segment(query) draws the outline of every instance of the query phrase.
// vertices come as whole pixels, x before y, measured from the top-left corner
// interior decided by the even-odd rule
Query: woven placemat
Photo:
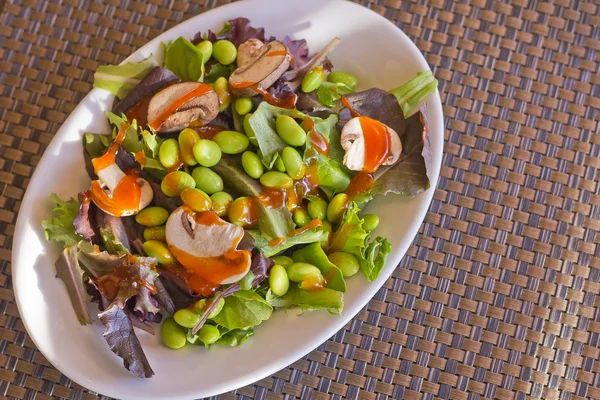
[[[362,0],[362,4],[392,20],[411,37],[426,56],[439,81],[445,115],[445,153],[438,189],[420,233],[393,275],[366,308],[343,329],[311,354],[272,376],[220,398],[409,399],[571,399],[600,398],[600,189],[596,175],[600,162],[600,2],[562,0],[547,2],[518,0],[511,3],[475,0],[467,4],[446,0]],[[224,1],[200,0],[195,2],[151,0],[146,3],[113,0],[103,3],[73,0],[45,3],[31,0],[4,4],[0,19],[0,310],[0,396],[23,399],[92,399],[98,397],[62,375],[39,353],[25,331],[15,305],[11,282],[10,248],[20,202],[38,160],[58,128],[91,87],[94,71],[100,64],[117,63],[161,32]]]

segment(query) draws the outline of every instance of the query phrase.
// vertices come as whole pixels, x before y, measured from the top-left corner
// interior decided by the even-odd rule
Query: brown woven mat
[[[363,311],[326,343],[285,370],[221,398],[269,398],[432,399],[529,398],[562,399],[600,398],[600,224],[600,190],[596,173],[600,165],[600,4],[598,0],[545,2],[518,0],[510,4],[476,0],[468,4],[443,1],[362,0],[365,4],[396,23],[417,43],[439,78],[445,113],[445,155],[436,197],[417,238],[394,274]],[[223,1],[201,0],[195,2],[151,0],[147,3],[111,0],[106,4],[74,1],[43,3],[27,0],[20,4],[5,4],[0,19],[0,268],[0,395],[18,399],[93,398],[97,397],[63,376],[35,349],[20,320],[11,288],[10,250],[18,208],[34,167],[56,130],[90,88],[97,65],[118,62],[164,30]]]

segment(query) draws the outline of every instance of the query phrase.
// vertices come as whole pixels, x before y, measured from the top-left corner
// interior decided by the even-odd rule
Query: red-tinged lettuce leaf
[[[402,137],[406,129],[406,121],[402,110],[395,96],[381,89],[373,88],[365,91],[347,94],[341,97],[346,99],[354,111],[361,115],[366,116],[379,121],[385,124],[394,130]],[[345,108],[340,111],[340,122],[341,126],[345,125],[352,117],[349,109]]]
[[[246,18],[240,17],[228,21],[220,32],[216,34],[210,30],[205,36],[201,33],[196,34],[192,40],[192,44],[197,44],[206,39],[213,42],[224,39],[231,41],[237,47],[248,39],[255,38],[264,42],[265,40],[265,33],[264,28],[255,28],[250,25],[250,20]]]
[[[288,49],[290,53],[293,57],[294,61],[291,67],[292,69],[296,69],[301,67],[310,61],[310,57],[308,57],[309,51],[306,40],[305,39],[293,40],[289,36],[285,36],[282,42]]]
[[[55,264],[56,272],[56,276],[63,281],[67,289],[73,308],[80,323],[84,325],[92,323],[87,307],[89,297],[87,291],[83,278],[84,271],[80,267],[77,256],[78,250],[76,244],[74,246],[64,249],[59,258]]]
[[[123,359],[123,363],[126,368],[140,378],[150,378],[154,373],[145,355],[133,328],[133,324],[127,312],[116,304],[113,304],[105,311],[99,314],[100,319],[105,328],[103,335],[110,348],[115,354]]]
[[[128,111],[143,100],[151,96],[152,96],[166,86],[179,80],[179,78],[168,69],[159,67],[157,66],[150,71],[126,96],[113,107],[112,112],[115,114],[120,115]]]
[[[160,306],[170,315],[174,314],[175,310],[176,310],[174,301],[165,287],[162,280],[159,276],[159,278],[154,280],[154,285],[156,288],[156,292],[154,296]]]
[[[97,206],[93,202],[87,201],[85,202],[80,200],[79,212],[73,222],[75,228],[75,232],[80,235],[85,239],[98,244],[98,232],[95,218]]]
[[[121,265],[126,255],[114,255],[104,251],[98,251],[96,247],[89,242],[81,241],[77,247],[78,252],[77,256],[82,268],[92,279],[97,279],[104,275],[108,274]]]

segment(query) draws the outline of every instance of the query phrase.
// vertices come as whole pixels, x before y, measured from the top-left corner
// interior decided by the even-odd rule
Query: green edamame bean
[[[193,304],[193,309],[195,313],[201,316],[204,312],[209,304],[209,299],[201,299]],[[225,301],[223,298],[220,298],[217,305],[209,315],[208,318],[213,318],[217,316],[223,308]]]
[[[231,88],[226,77],[220,77],[215,80],[213,87],[218,96],[220,104],[220,108],[219,111],[221,112],[225,111],[230,104],[232,100]]]
[[[315,266],[311,264],[299,262],[293,264],[287,268],[286,272],[290,281],[297,282],[301,282],[305,280],[310,278],[323,279],[320,270]]]
[[[326,220],[322,220],[322,226],[324,230],[330,233],[333,231],[333,227],[330,221]]]
[[[212,208],[215,213],[220,217],[226,216],[228,212],[228,208],[233,200],[232,196],[225,192],[219,191],[211,195],[212,204]]]
[[[159,160],[162,165],[166,168],[172,168],[179,164],[180,162],[179,145],[177,140],[173,138],[163,141],[159,149]]]
[[[249,144],[249,140],[247,136],[239,132],[235,131],[226,131],[228,130],[217,133],[213,138],[213,141],[217,143],[223,153],[230,154],[237,154],[241,153],[246,150]]]
[[[255,179],[259,179],[264,172],[264,167],[260,158],[253,152],[249,151],[245,151],[242,155],[242,165],[246,173],[251,177]]]
[[[189,309],[185,308],[186,309],[181,309],[175,312],[173,316],[174,320],[181,326],[185,328],[193,328],[197,324],[200,319],[200,316]]]
[[[208,194],[212,194],[217,192],[222,191],[224,186],[222,178],[216,173],[208,168],[204,167],[196,167],[192,172],[192,176],[197,188],[203,191]]]
[[[304,77],[302,81],[301,88],[304,93],[309,93],[317,89],[321,84],[325,78],[325,74],[324,70],[322,66],[317,66],[308,71]]]
[[[355,89],[358,85],[358,80],[356,76],[352,74],[340,71],[335,71],[331,73],[327,76],[328,82],[335,83],[341,83],[347,86],[351,89]]]
[[[285,165],[282,160],[281,155],[278,155],[275,161],[274,165],[275,169],[281,172],[286,172]]]
[[[169,213],[166,209],[159,207],[146,207],[137,214],[135,218],[137,223],[144,226],[148,227],[152,227],[161,225],[165,223],[168,219]]]
[[[207,167],[211,167],[217,164],[221,160],[222,154],[218,144],[211,140],[199,139],[193,146],[193,155],[196,161],[202,166]]]
[[[164,242],[156,240],[149,240],[144,242],[142,247],[144,251],[148,256],[157,258],[159,263],[163,265],[171,265],[175,261],[174,257]]]
[[[301,146],[305,144],[306,140],[306,132],[302,128],[292,117],[282,114],[277,117],[276,122],[276,130],[278,134],[282,139],[285,142],[291,146]]]
[[[215,343],[219,339],[221,335],[218,328],[216,326],[208,324],[204,324],[198,332],[198,336],[199,340],[203,342],[206,345],[211,345]]]
[[[288,267],[294,263],[294,262],[291,257],[283,256],[275,256],[270,258],[276,265],[280,265],[287,269]]]
[[[289,288],[289,279],[286,270],[283,266],[279,265],[275,265],[270,269],[269,284],[270,288],[273,293],[278,296],[282,296],[286,294]]]
[[[236,99],[234,105],[235,109],[238,114],[242,116],[247,114],[251,112],[253,107],[253,104],[251,98],[242,97]]]
[[[239,197],[230,204],[227,215],[230,223],[246,228],[253,227],[258,221],[258,217],[256,207],[252,198],[246,197]]]
[[[181,192],[180,197],[183,203],[189,207],[194,211],[199,212],[203,212],[211,209],[212,205],[212,202],[208,194],[199,189],[195,188],[186,188]]]
[[[204,64],[209,60],[212,55],[213,51],[213,46],[212,42],[208,40],[204,40],[196,45],[196,47],[202,54],[202,63]]]
[[[249,113],[244,116],[243,125],[244,131],[247,137],[248,137],[251,144],[258,147],[259,145],[254,132],[249,121],[250,117],[254,114],[250,113]]]
[[[145,241],[154,240],[162,241],[166,241],[165,227],[166,226],[162,225],[161,226],[149,227],[144,229],[143,236]]]
[[[302,157],[297,150],[292,147],[287,147],[282,151],[281,158],[285,166],[285,170],[292,179],[297,180],[301,179],[305,174],[306,167],[304,165]]]
[[[192,188],[196,186],[194,178],[185,172],[181,171],[174,171],[167,174],[163,179],[161,183],[161,188],[164,194],[170,197],[176,197],[180,195],[182,191],[186,188]]]
[[[213,49],[212,56],[220,63],[224,65],[228,65],[233,63],[237,56],[237,50],[234,44],[227,40],[219,40],[213,44]]]
[[[332,223],[338,223],[340,222],[345,211],[347,207],[349,198],[345,193],[336,194],[329,204],[327,210],[327,219]]]
[[[224,298],[220,298],[218,303],[214,309],[209,315],[208,318],[210,319],[214,318],[220,313],[223,308],[225,304],[225,300]]]
[[[160,333],[161,341],[167,346],[173,349],[178,349],[183,347],[186,343],[186,333],[183,327],[177,324],[174,318],[167,318],[161,325]]]
[[[260,177],[260,181],[262,185],[266,187],[275,188],[286,189],[292,187],[293,183],[292,178],[286,174],[282,172],[274,171],[270,171],[265,173]]]
[[[342,252],[335,252],[328,255],[328,259],[335,265],[337,266],[345,277],[349,277],[354,275],[359,271],[360,265],[356,257],[350,253]]]
[[[299,227],[303,227],[304,226],[310,222],[310,218],[309,217],[304,209],[297,209],[293,211],[293,220],[295,224]]]
[[[307,206],[308,214],[312,219],[316,219],[325,220],[327,211],[328,203],[324,199],[318,198],[320,199],[311,200]]]
[[[196,158],[194,156],[193,150],[194,146],[200,139],[200,137],[196,131],[190,128],[184,128],[179,135],[178,140],[181,158],[181,159],[186,166],[192,166],[197,164]]]
[[[375,230],[379,224],[379,218],[377,215],[373,214],[366,214],[362,216],[362,217],[364,221],[362,226],[365,231],[369,232]]]

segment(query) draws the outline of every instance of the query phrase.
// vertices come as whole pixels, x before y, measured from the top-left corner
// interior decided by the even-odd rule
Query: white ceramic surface
[[[382,222],[376,233],[389,238],[393,250],[382,273],[375,282],[369,283],[359,274],[348,281],[344,313],[340,316],[333,316],[324,311],[299,315],[297,311],[278,312],[256,329],[255,336],[237,348],[216,347],[208,351],[198,346],[189,346],[179,351],[170,350],[160,344],[159,339],[144,332],[137,333],[150,363],[156,374],[152,379],[139,379],[123,368],[121,359],[112,354],[102,336],[103,328],[97,318],[92,326],[81,326],[76,319],[63,283],[56,278],[53,264],[59,254],[59,245],[46,243],[40,222],[51,214],[51,206],[47,196],[53,191],[62,197],[72,197],[89,186],[89,179],[85,171],[80,138],[84,132],[108,132],[110,128],[102,112],[112,103],[112,95],[95,88],[89,93],[56,134],[37,167],[21,205],[14,238],[12,270],[16,300],[24,323],[32,339],[48,360],[67,376],[85,387],[109,396],[131,399],[194,398],[209,396],[244,386],[278,371],[310,352],[340,329],[367,303],[391,274],[417,233],[434,193],[433,187],[412,200],[392,195],[375,199],[368,208],[377,212]],[[220,7],[190,19],[159,36],[132,55],[128,60],[137,61],[153,53],[159,54],[159,42],[173,40],[179,36],[193,37],[196,32],[220,28],[223,21],[240,16],[250,17],[253,26],[265,26],[268,35],[285,36],[307,39],[311,52],[317,51],[334,36],[342,37],[342,42],[330,57],[337,69],[355,73],[360,79],[362,89],[377,87],[389,89],[400,85],[429,67],[416,46],[392,23],[364,7],[345,1],[305,0],[301,1],[249,0]],[[428,99],[430,132],[433,161],[431,175],[434,185],[438,180],[443,144],[442,110],[439,94]],[[94,304],[89,309],[96,314]]]

